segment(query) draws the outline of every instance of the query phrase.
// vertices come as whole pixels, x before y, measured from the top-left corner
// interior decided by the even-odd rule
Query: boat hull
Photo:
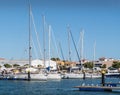
[[[47,76],[47,80],[61,80],[61,75],[56,73],[54,74],[48,74]]]
[[[109,78],[120,78],[120,73],[109,73],[105,74],[106,77]]]
[[[78,79],[83,78],[83,74],[77,74],[71,73],[67,73],[65,74],[64,74],[62,78],[65,79]]]
[[[81,74],[71,73],[68,73],[64,74],[62,78],[65,79],[82,79],[84,76],[84,74],[80,73]],[[85,74],[85,78],[101,78],[101,75],[99,74],[87,74],[89,73]]]
[[[11,75],[7,75],[3,77],[0,78],[2,80],[28,80],[28,74],[26,73],[21,73],[17,74],[14,75],[12,73]],[[43,81],[47,81],[47,77],[43,74],[39,73],[37,74],[30,74],[30,80]]]

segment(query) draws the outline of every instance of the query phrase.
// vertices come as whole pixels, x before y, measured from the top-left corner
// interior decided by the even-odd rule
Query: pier
[[[92,86],[86,86],[84,85],[80,86],[76,86],[73,88],[78,88],[80,92],[81,91],[100,91],[105,92],[103,91],[107,92],[105,91],[110,92],[115,92],[113,91],[118,92],[120,92],[120,87],[118,87],[116,86],[120,84],[120,83],[113,83],[111,82],[105,83],[105,72],[104,71],[100,72],[102,73],[101,84],[101,86],[95,85],[97,86],[90,85]]]

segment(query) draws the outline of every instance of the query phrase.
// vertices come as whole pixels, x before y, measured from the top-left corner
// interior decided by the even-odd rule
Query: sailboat
[[[51,38],[51,26],[49,25],[48,29],[49,27],[49,32],[48,30],[49,34],[49,63],[47,76],[47,80],[61,80],[61,75],[56,72],[52,72],[51,69],[51,65],[50,65],[52,61],[50,59],[50,52],[51,54],[50,50]]]
[[[69,61],[71,61],[71,56],[70,43],[70,35],[71,37],[73,42],[77,55],[78,59],[80,60],[80,58],[75,44],[71,31],[69,25],[68,28],[68,45],[69,49],[68,47],[69,53]],[[68,72],[70,73],[65,73],[63,76],[64,79],[79,79],[84,77],[83,73],[76,73]],[[79,61],[79,62],[80,62],[81,61]],[[82,65],[82,64],[81,63],[81,65]]]
[[[20,73],[14,74],[14,79],[19,80],[30,80],[28,81],[33,80],[46,81],[47,79],[46,75],[44,75],[46,74],[42,72],[37,69],[31,67],[31,62],[32,58],[31,51],[32,47],[31,46],[31,6],[29,6],[29,69],[28,67],[24,73]],[[33,72],[36,71],[38,72]]]
[[[92,73],[86,73],[86,78],[101,78],[102,77],[101,74],[97,73],[94,73],[93,67],[92,69]],[[96,45],[96,41],[94,44],[93,50],[94,48],[94,55],[93,58],[94,56],[93,66],[94,68],[95,64],[95,55]]]
[[[71,35],[74,45],[78,58],[81,65],[81,72],[79,73],[73,73],[69,72],[71,73],[67,73],[62,77],[65,78],[69,79],[73,79],[84,78],[82,79],[89,78],[101,78],[101,74],[92,73],[88,73],[84,72],[84,69],[82,65],[83,65],[83,60],[82,62],[83,58],[83,40],[84,32],[82,32],[84,31],[80,32],[81,40],[81,51],[80,58],[75,44],[75,43],[71,32],[68,26],[68,42],[69,46],[68,44],[69,48],[69,60],[71,60],[70,55],[71,54],[70,49],[70,37],[69,36]],[[95,54],[95,45],[94,47],[94,56]],[[84,73],[81,73],[82,72]]]

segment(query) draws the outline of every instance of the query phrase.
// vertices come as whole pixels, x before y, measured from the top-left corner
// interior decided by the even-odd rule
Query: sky
[[[44,40],[43,39],[43,19],[42,17],[44,14],[45,18],[45,27],[48,27],[48,25],[51,25],[51,47],[50,56],[53,57],[59,57],[60,59],[64,59],[63,58],[61,54],[61,50],[63,53],[65,61],[69,59],[68,53],[68,39],[67,26],[69,25],[79,54],[80,56],[80,42],[79,44],[80,34],[81,30],[84,30],[83,57],[84,58],[91,60],[93,60],[94,50],[94,43],[96,42],[95,54],[95,58],[96,60],[101,57],[120,59],[120,42],[119,44],[120,39],[120,0],[28,0],[14,0],[0,0],[0,56],[1,58],[12,59],[24,59],[28,58],[28,46],[29,40],[28,36],[29,30],[29,3],[30,1],[33,18],[31,26],[32,32],[32,40],[33,38],[32,45],[32,54],[33,58],[43,58],[43,48],[44,50],[43,44]],[[70,40],[71,58],[73,60],[78,60],[76,52],[71,38],[70,36]],[[49,54],[48,47],[48,29],[49,28],[45,29],[45,40],[46,52],[45,54],[47,59]],[[39,39],[40,49],[38,46],[37,41],[37,37]],[[34,25],[35,25],[36,29],[38,35],[36,37],[36,33],[34,29]],[[59,42],[61,45],[61,49],[60,51],[60,47]],[[41,54],[38,52],[41,50]],[[34,20],[34,24],[33,23]]]

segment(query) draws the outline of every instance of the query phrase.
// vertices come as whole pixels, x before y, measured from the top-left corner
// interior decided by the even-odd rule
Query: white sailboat
[[[64,79],[79,79],[84,77],[83,73],[75,73],[69,72],[71,73],[66,73],[61,77]],[[70,34],[72,38],[73,39],[70,28],[68,25],[68,44],[69,50],[68,48],[69,52],[69,61],[71,61],[71,56],[70,43]],[[78,58],[78,60],[79,58],[80,60],[79,55],[77,51],[77,48],[76,47],[74,42],[74,44],[77,54]],[[81,62],[81,64],[82,64],[82,63]]]
[[[18,73],[14,75],[14,79],[19,80],[33,80],[46,81],[47,79],[47,78],[43,72],[40,72],[38,69],[38,72],[34,72],[35,68],[32,68],[31,65],[32,56],[31,51],[32,47],[31,46],[31,14],[32,16],[31,6],[29,6],[29,68],[26,69],[26,72],[22,73]]]
[[[38,73],[31,73],[30,76],[30,80],[38,80],[43,81],[47,80],[47,78],[43,72],[39,71]],[[30,19],[31,15],[32,15],[31,7],[30,7],[29,20],[30,18],[29,22],[29,64],[31,68],[31,56],[32,58],[31,53],[31,28],[30,30],[31,26],[31,17]]]
[[[50,62],[51,64],[50,57],[50,52],[51,54],[50,50],[51,38],[51,26],[49,24],[49,32],[48,30],[49,34],[49,68],[48,66],[49,69],[47,75],[47,79],[50,80],[60,80],[61,79],[61,75],[56,72],[52,72],[51,69]]]
[[[72,72],[64,74],[63,77],[63,78],[72,79],[85,78],[101,78],[101,74],[93,73],[84,73],[83,75],[82,70],[84,70],[83,65],[82,67],[83,63],[82,61],[83,59],[83,38],[84,34],[83,30],[80,34],[81,38],[81,52],[80,56],[81,60],[80,58],[81,62],[80,60],[81,64],[81,73],[70,73]],[[70,40],[70,38],[69,37],[71,32],[68,26],[68,34],[69,32],[68,37],[68,43],[71,43],[69,42]],[[71,59],[70,56],[71,52],[70,54],[70,44],[69,45],[69,61]],[[94,46],[94,60],[95,58],[95,44]],[[79,54],[78,57],[79,59]],[[71,34],[71,36],[72,36],[72,35]],[[85,74],[85,75],[84,76],[84,74]]]
[[[86,73],[86,78],[101,78],[102,77],[100,73],[96,73],[92,72],[93,73]],[[96,48],[96,41],[94,44],[93,50],[94,48],[94,54],[93,58],[94,56],[93,66],[94,68],[95,64],[95,56],[96,52],[95,54]],[[92,69],[92,71],[93,71],[93,70]]]

